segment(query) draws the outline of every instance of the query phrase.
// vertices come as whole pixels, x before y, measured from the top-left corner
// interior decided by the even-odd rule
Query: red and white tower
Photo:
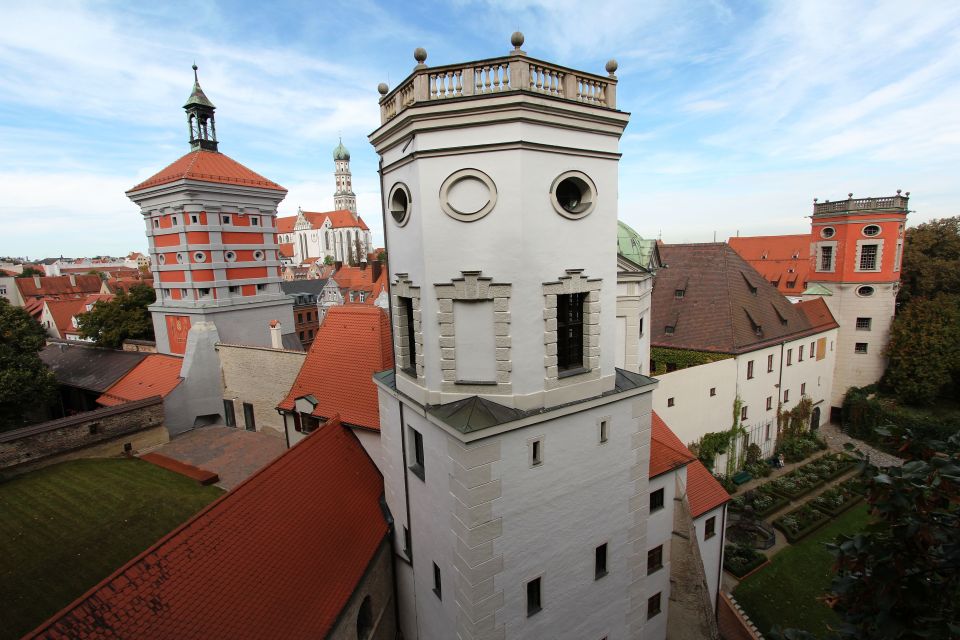
[[[903,194],[898,190],[895,196],[855,199],[851,193],[846,200],[818,203],[815,199],[812,218],[811,244],[813,263],[804,297],[822,296],[839,324],[836,365],[831,405],[840,408],[845,391],[852,386],[864,386],[878,381],[883,374],[886,364],[884,353],[893,319],[899,285],[909,193]]]
[[[214,113],[215,107],[205,95],[198,82],[194,64],[195,84],[184,108],[188,117],[191,151],[126,193],[140,208],[145,221],[157,298],[151,308],[158,349],[161,353],[186,354],[189,332],[201,323],[213,323],[217,339],[230,343],[271,346],[269,322],[277,319],[286,330],[293,331],[292,301],[280,290],[281,270],[275,236],[277,207],[287,193],[283,187],[258,174],[218,151]]]

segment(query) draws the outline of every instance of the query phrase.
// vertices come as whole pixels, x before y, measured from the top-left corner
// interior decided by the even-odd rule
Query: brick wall
[[[725,593],[721,593],[718,605],[718,622],[721,638],[725,640],[763,640],[763,637],[753,624],[745,615],[732,597]]]
[[[276,411],[276,407],[288,394],[306,357],[306,352],[225,344],[217,344],[217,350],[219,355],[223,380],[223,398],[235,400],[235,415],[238,428],[244,428],[243,402],[253,405],[256,430],[271,429],[281,434],[285,431],[282,418]]]
[[[124,454],[124,445],[130,443],[132,452],[165,443],[168,439],[164,423],[163,402],[158,396],[149,399],[96,410],[23,428],[0,433],[0,470],[17,473],[70,458],[120,455]]]

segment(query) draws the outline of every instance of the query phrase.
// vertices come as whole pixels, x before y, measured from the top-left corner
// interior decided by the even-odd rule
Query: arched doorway
[[[812,412],[810,426],[811,431],[815,431],[819,428],[820,424],[820,418],[821,412],[820,407],[814,407]]]

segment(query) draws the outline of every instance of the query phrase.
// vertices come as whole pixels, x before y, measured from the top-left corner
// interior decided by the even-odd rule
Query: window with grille
[[[855,343],[855,353],[860,354],[864,354],[868,353],[868,343]]]
[[[583,364],[583,308],[587,293],[557,295],[557,349],[558,371],[562,372],[582,368]]]
[[[872,319],[868,317],[858,317],[856,320],[856,329],[870,331],[872,324]]]
[[[833,251],[833,246],[822,246],[821,250],[820,271],[832,271]]]
[[[859,266],[860,270],[876,270],[877,264],[878,245],[874,244],[868,245],[861,245],[860,262]]]

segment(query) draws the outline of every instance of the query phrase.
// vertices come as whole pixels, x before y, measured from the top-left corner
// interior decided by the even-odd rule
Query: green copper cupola
[[[197,73],[198,68],[195,63],[192,67],[195,79],[193,89],[184,108],[188,117],[191,150],[197,150],[202,149],[212,151],[217,151],[218,143],[216,137],[215,118],[214,113],[216,108],[204,93],[199,84]]]

